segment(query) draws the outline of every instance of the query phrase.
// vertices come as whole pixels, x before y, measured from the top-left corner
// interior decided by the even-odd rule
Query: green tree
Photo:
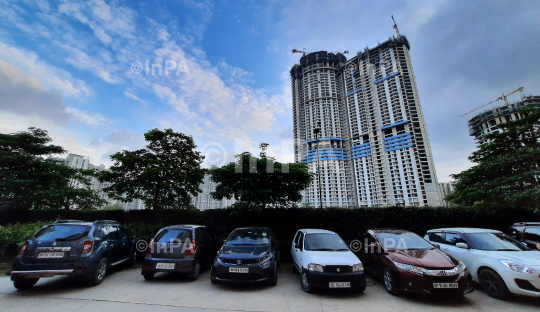
[[[21,209],[25,210],[32,209],[63,208],[67,209],[76,208],[83,209],[101,205],[101,201],[97,193],[89,188],[90,180],[94,171],[76,169],[61,165],[51,159],[45,161],[44,157],[56,154],[62,154],[67,152],[62,147],[50,144],[52,140],[46,130],[31,127],[27,130],[10,134],[0,134],[0,209]]]
[[[528,107],[520,111],[521,119],[502,123],[498,127],[503,132],[493,132],[485,135],[485,141],[468,159],[476,165],[458,174],[452,175],[457,181],[455,192],[447,197],[446,200],[461,205],[476,206],[496,208],[540,208],[539,168],[540,162],[540,130],[538,126],[540,119],[540,110]]]
[[[192,137],[169,129],[162,131],[158,129],[153,129],[144,134],[147,144],[146,148],[134,151],[122,151],[110,156],[114,162],[109,171],[100,172],[100,181],[113,183],[110,187],[104,188],[111,198],[127,201],[138,199],[144,200],[146,207],[151,207],[155,210],[163,209],[191,208],[191,197],[201,192],[199,186],[203,179],[205,171],[200,165],[204,159],[203,155],[195,150],[196,146]]]
[[[308,172],[308,165],[295,163],[283,164],[279,163],[267,158],[256,158],[248,152],[235,156],[237,160],[219,168],[215,167],[210,169],[211,180],[217,183],[216,190],[211,194],[214,199],[235,198],[241,206],[266,208],[267,205],[280,206],[288,206],[293,203],[300,201],[302,197],[300,192],[308,187],[312,182],[314,178],[314,174]]]

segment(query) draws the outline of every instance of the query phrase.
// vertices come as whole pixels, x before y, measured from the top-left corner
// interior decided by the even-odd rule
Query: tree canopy
[[[200,191],[199,186],[204,177],[205,170],[200,167],[204,157],[200,152],[195,151],[196,146],[192,137],[169,129],[162,130],[154,129],[144,134],[147,144],[146,148],[133,151],[124,150],[110,156],[114,162],[109,171],[103,171],[100,176],[100,180],[104,182],[111,182],[110,186],[104,189],[110,197],[125,201],[136,199],[144,200],[146,207],[156,210],[161,209],[179,209],[191,207],[191,196],[196,196]]]
[[[103,202],[95,191],[89,188],[91,178],[94,174],[94,170],[83,170],[72,168],[59,164],[55,161],[43,157],[58,154],[63,154],[67,151],[60,146],[50,144],[52,140],[47,131],[32,127],[27,130],[10,134],[0,134],[0,209],[20,209],[24,210],[33,209],[63,208],[68,209],[75,208],[82,209],[99,207]]]
[[[301,200],[302,198],[301,191],[307,188],[312,182],[314,178],[314,174],[308,172],[308,165],[295,163],[283,164],[276,162],[269,158],[257,158],[246,152],[235,156],[237,160],[222,167],[215,167],[210,169],[211,180],[217,183],[216,190],[211,194],[214,199],[234,198],[242,205],[250,207],[260,207],[264,209],[268,206],[288,206]]]
[[[457,181],[454,193],[448,196],[445,200],[461,205],[490,207],[495,208],[540,208],[540,185],[539,181],[540,173],[539,167],[540,163],[540,129],[538,125],[540,121],[540,110],[528,107],[520,111],[521,119],[502,123],[498,127],[502,132],[496,131],[484,136],[485,141],[468,159],[476,165],[458,174],[452,175]]]

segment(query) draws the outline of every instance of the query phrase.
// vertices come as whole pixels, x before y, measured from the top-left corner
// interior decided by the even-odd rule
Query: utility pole
[[[321,183],[320,163],[319,150],[319,144],[318,146],[319,138],[319,134],[321,130],[320,126],[320,122],[319,121],[318,126],[318,127],[313,130],[313,132],[316,136],[316,144],[317,160],[317,164],[318,184],[319,202],[319,206],[322,210],[322,202]]]

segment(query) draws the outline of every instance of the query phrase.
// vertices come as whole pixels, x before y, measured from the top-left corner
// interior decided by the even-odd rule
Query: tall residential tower
[[[441,206],[441,196],[437,186],[437,179],[409,52],[410,46],[406,37],[399,35],[371,49],[367,49],[348,60],[343,54],[320,51],[305,55],[291,69],[295,150],[295,162],[306,162],[311,172],[317,172],[317,160],[320,159],[322,202],[324,207],[384,206],[399,205],[414,206]],[[317,179],[312,186],[304,192],[304,203],[319,206],[318,185]],[[320,126],[321,130],[318,155],[314,130]]]

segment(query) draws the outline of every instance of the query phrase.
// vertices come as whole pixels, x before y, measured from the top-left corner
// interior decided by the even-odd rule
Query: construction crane
[[[306,53],[305,51],[301,51],[296,49],[294,49],[293,48],[292,53],[303,53],[303,57],[304,55],[305,57]],[[305,50],[305,49],[306,48],[302,49]]]
[[[349,54],[349,51],[347,50],[341,53],[342,54]],[[339,52],[338,51],[338,53],[339,53]]]
[[[393,28],[394,28],[396,32],[398,37],[400,36],[400,34],[396,23],[393,17],[393,15],[391,15],[392,19],[394,23]]]
[[[508,101],[507,98],[508,96],[517,92],[522,92],[524,89],[524,87],[521,87],[517,89],[505,95],[506,94],[502,93],[502,96],[486,104],[472,110],[460,116],[461,117],[465,116],[473,112],[500,100],[504,100],[505,104],[508,105]]]

